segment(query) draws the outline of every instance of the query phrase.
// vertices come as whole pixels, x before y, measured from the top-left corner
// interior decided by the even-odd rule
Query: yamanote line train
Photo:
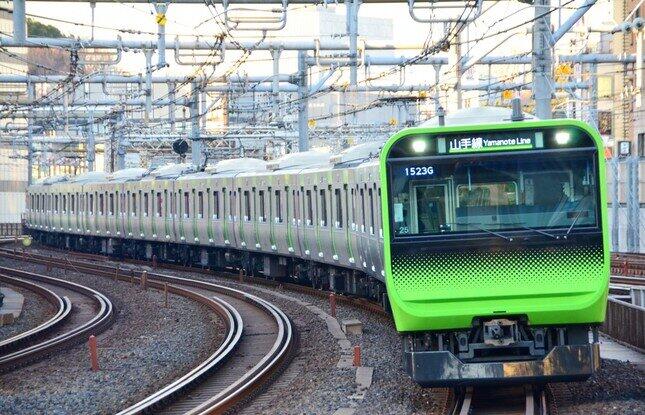
[[[584,379],[592,374],[599,364],[597,327],[604,319],[609,276],[609,262],[603,145],[597,132],[582,122],[571,120],[537,120],[485,122],[490,110],[481,111],[466,123],[404,129],[386,141],[361,144],[334,155],[315,151],[290,154],[271,162],[253,159],[226,160],[199,170],[186,164],[164,166],[155,170],[128,169],[109,174],[93,172],[73,177],[45,179],[29,187],[25,222],[28,230],[38,241],[77,250],[196,264],[213,267],[240,266],[253,273],[375,299],[389,307],[402,338],[405,369],[414,380],[424,386],[466,385],[495,382],[560,381]]]

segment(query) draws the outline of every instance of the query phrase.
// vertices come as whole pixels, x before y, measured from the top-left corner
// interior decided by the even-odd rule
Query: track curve
[[[43,275],[0,266],[0,274],[11,277],[38,283],[53,291],[61,291],[71,298],[65,306],[74,309],[73,305],[79,308],[77,312],[69,313],[64,322],[57,325],[65,332],[51,337],[42,332],[33,337],[30,345],[2,355],[0,359],[0,372],[4,372],[34,361],[38,360],[64,348],[70,347],[87,340],[90,335],[97,335],[109,327],[113,321],[116,314],[113,304],[105,295],[91,288],[68,281]],[[40,336],[48,337],[41,340]]]

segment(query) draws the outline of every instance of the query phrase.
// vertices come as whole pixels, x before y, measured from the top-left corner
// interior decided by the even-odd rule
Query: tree
[[[67,37],[60,30],[54,26],[42,23],[31,18],[27,18],[27,23],[28,35],[31,37],[61,38]]]

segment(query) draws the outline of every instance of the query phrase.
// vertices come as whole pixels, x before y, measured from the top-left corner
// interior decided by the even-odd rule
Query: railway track
[[[0,274],[4,280],[16,283],[20,280],[33,287],[36,285],[55,294],[63,303],[54,317],[42,325],[34,329],[8,340],[12,340],[4,344],[5,351],[0,356],[0,373],[41,359],[57,351],[70,347],[87,340],[90,335],[96,335],[107,329],[113,321],[116,313],[111,301],[100,292],[79,284],[43,275],[5,267],[0,267]]]
[[[26,260],[36,263],[142,284],[145,279],[145,284],[158,289],[163,289],[201,301],[221,315],[228,329],[225,340],[211,356],[184,376],[121,412],[121,414],[153,413],[180,414],[198,414],[223,413],[240,404],[263,386],[287,364],[295,347],[295,333],[287,316],[276,306],[258,297],[231,288],[196,280],[150,272],[145,274],[137,270],[120,270],[113,266],[39,255],[19,255],[9,250],[0,250],[0,256],[18,260]]]
[[[39,337],[54,329],[65,321],[69,316],[72,310],[72,304],[68,297],[61,297],[53,291],[36,283],[22,279],[0,274],[0,281],[15,286],[21,287],[35,293],[44,299],[56,309],[55,313],[51,318],[39,325],[33,328],[6,339],[0,342],[0,356],[17,350],[24,345],[35,340]]]
[[[542,388],[538,388],[533,385],[518,385],[520,386],[498,387],[485,387],[467,388],[458,392],[456,403],[451,415],[547,415],[548,413],[546,394]]]

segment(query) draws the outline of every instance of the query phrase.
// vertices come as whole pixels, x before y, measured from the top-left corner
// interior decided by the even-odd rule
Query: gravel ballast
[[[24,296],[23,308],[21,314],[12,324],[0,327],[0,341],[7,339],[34,328],[43,323],[49,318],[53,316],[54,308],[46,299],[31,291],[20,287],[13,286],[8,284],[3,284]]]
[[[401,340],[391,320],[361,309],[339,303],[337,307],[337,318],[339,322],[346,319],[359,319],[363,324],[363,336],[348,335],[347,339],[354,345],[361,345],[362,365],[374,368],[373,381],[363,399],[356,399],[355,369],[337,369],[340,356],[340,350],[337,340],[332,337],[324,321],[305,306],[281,297],[267,293],[269,289],[315,306],[330,313],[328,299],[292,291],[237,283],[237,276],[231,275],[223,278],[201,274],[162,269],[157,272],[194,278],[242,289],[274,303],[289,315],[299,331],[300,339],[300,349],[293,362],[277,380],[274,384],[241,411],[245,414],[331,414],[340,408],[353,408],[355,414],[417,414],[440,413],[446,396],[444,390],[421,388],[411,380],[403,370]],[[622,362],[603,361],[602,369],[587,382],[567,384],[576,398],[558,410],[560,414],[645,413],[645,405],[643,401],[643,374],[633,366]]]
[[[118,315],[112,327],[98,337],[100,372],[90,371],[87,347],[84,343],[64,352],[58,353],[43,361],[2,375],[0,385],[0,413],[23,414],[105,414],[118,412],[164,386],[197,365],[215,350],[221,341],[225,329],[216,314],[209,309],[186,298],[169,294],[170,307],[165,308],[163,293],[151,289],[144,291],[135,284],[68,272],[66,276],[55,268],[49,275],[70,280],[94,288],[109,297],[117,309]],[[45,273],[42,266],[3,260],[5,266],[15,266],[25,270]]]

